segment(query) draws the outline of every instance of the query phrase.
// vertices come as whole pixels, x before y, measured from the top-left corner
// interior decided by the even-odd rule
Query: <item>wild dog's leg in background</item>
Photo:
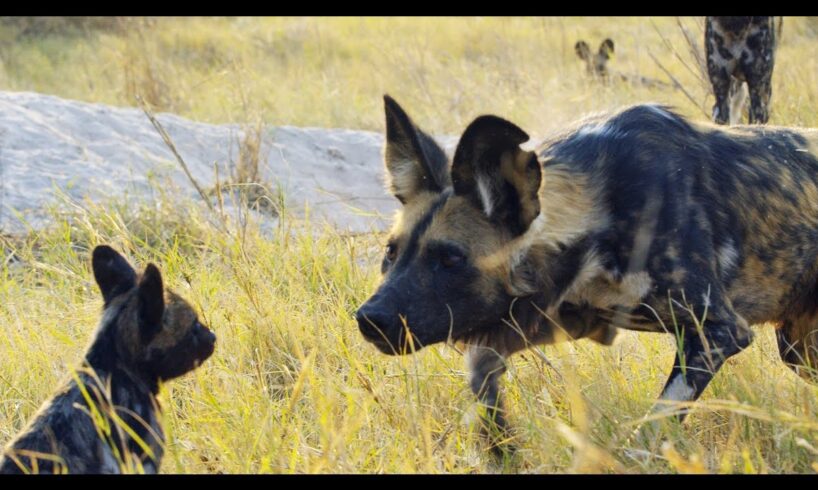
[[[506,452],[513,452],[515,448],[508,441],[510,435],[508,425],[503,408],[499,384],[500,377],[506,372],[505,356],[493,348],[479,345],[469,345],[466,354],[466,358],[470,372],[470,386],[472,391],[476,396],[481,406],[481,431],[488,439],[492,452],[499,456]]]
[[[747,39],[747,49],[752,50],[752,55],[748,57],[742,57],[741,66],[748,83],[751,104],[749,118],[750,124],[767,124],[769,117],[769,107],[772,91],[772,78],[775,59],[776,37],[776,30],[773,16],[760,23],[761,28]]]
[[[708,61],[708,71],[712,86],[715,98],[713,109],[712,117],[715,123],[724,125],[730,123],[730,95],[731,77],[723,66],[717,66]]]
[[[769,119],[769,107],[772,91],[772,86],[771,81],[772,69],[768,72],[764,73],[757,73],[752,76],[748,75],[748,82],[750,99],[749,124],[766,124]]]
[[[718,51],[723,48],[724,39],[715,32],[710,16],[706,18],[705,25],[705,44],[707,59],[707,68],[715,99],[712,117],[717,124],[728,124],[730,120],[730,93],[731,73],[727,72],[726,61]]]

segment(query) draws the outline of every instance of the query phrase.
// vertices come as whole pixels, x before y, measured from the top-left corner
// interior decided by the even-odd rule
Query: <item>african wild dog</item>
[[[602,79],[606,79],[609,73],[607,68],[607,64],[611,57],[614,51],[614,44],[612,40],[608,38],[601,43],[597,53],[593,53],[587,43],[583,40],[578,41],[575,45],[575,51],[578,57],[586,63],[586,71],[589,76]]]
[[[88,349],[82,366],[52,399],[44,405],[25,429],[6,448],[0,462],[0,473],[119,473],[123,471],[157,473],[163,452],[164,438],[156,396],[160,382],[181,376],[197,367],[213,353],[216,339],[214,334],[199,322],[194,311],[186,301],[172,291],[164,289],[160,271],[150,263],[140,277],[123,257],[108,246],[99,246],[93,251],[92,264],[95,278],[104,299],[104,313],[94,338]]]
[[[748,122],[766,124],[769,118],[769,105],[772,92],[772,78],[777,40],[780,35],[782,21],[780,19],[776,33],[773,17],[707,17],[705,23],[705,40],[708,73],[716,100],[713,110],[713,120],[719,124],[731,124],[740,121],[745,97],[742,85],[746,81],[751,103]]]
[[[405,354],[440,341],[463,342],[471,369],[471,388],[488,411],[488,420],[505,429],[498,384],[507,356],[533,345],[585,337],[609,345],[618,328],[655,332],[668,331],[679,337],[681,348],[660,397],[667,403],[696,400],[725,360],[749,346],[753,338],[750,325],[775,322],[781,357],[791,368],[807,378],[818,357],[818,211],[818,130],[750,126],[725,129],[692,123],[659,105],[637,105],[608,116],[593,117],[542,143],[534,153],[519,146],[530,138],[517,126],[496,116],[479,116],[463,131],[450,165],[442,149],[416,126],[396,102],[386,96],[385,161],[391,191],[403,205],[389,237],[382,265],[384,282],[356,314],[360,332],[384,354]]]
[[[627,74],[616,71],[612,71],[608,69],[608,63],[614,51],[614,43],[609,37],[600,44],[597,53],[592,53],[588,43],[583,40],[578,41],[575,45],[575,52],[579,58],[585,62],[586,66],[586,73],[592,78],[600,80],[605,83],[611,81],[612,79],[637,85],[655,88],[674,88],[673,86],[663,81],[638,75]]]

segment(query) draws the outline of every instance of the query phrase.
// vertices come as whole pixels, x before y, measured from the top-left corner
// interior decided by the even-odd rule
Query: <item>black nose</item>
[[[214,332],[208,328],[203,326],[196,328],[195,333],[197,340],[205,344],[215,344],[216,340],[216,337]]]
[[[356,312],[356,318],[358,322],[359,329],[364,337],[375,340],[385,340],[384,329],[386,324],[385,313],[375,308],[365,305]]]

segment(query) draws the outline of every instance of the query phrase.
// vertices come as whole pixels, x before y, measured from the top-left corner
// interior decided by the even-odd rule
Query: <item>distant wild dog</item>
[[[504,432],[506,426],[498,385],[507,356],[531,346],[584,337],[609,345],[619,328],[676,334],[680,350],[661,394],[662,405],[696,400],[726,359],[748,347],[754,337],[749,325],[774,322],[782,360],[800,375],[809,378],[818,358],[818,130],[744,126],[726,129],[692,123],[660,105],[637,105],[607,116],[588,118],[529,152],[519,147],[530,137],[514,124],[493,115],[479,116],[463,132],[450,163],[436,142],[417,127],[397,103],[387,96],[385,162],[391,192],[403,204],[391,231],[382,264],[383,283],[356,314],[360,332],[384,354],[407,354],[441,341],[460,342],[466,349],[473,391],[488,410],[486,420]]]
[[[215,334],[200,323],[192,307],[178,295],[164,288],[160,271],[150,263],[140,277],[123,257],[108,246],[98,246],[93,253],[92,264],[95,278],[104,299],[103,317],[85,356],[83,364],[52,399],[44,405],[25,429],[6,448],[0,460],[0,473],[119,473],[123,471],[157,473],[163,453],[164,438],[156,396],[160,382],[178,377],[196,368],[214,352]]]
[[[606,83],[613,79],[637,85],[656,88],[673,88],[672,85],[662,81],[637,75],[631,75],[615,71],[608,70],[608,64],[614,52],[614,43],[610,38],[606,38],[600,45],[596,53],[593,53],[588,43],[583,40],[578,41],[575,45],[575,52],[579,58],[585,62],[587,75]]]
[[[749,123],[766,124],[769,118],[769,106],[772,93],[772,78],[777,40],[780,36],[783,19],[779,19],[777,32],[774,23],[774,17],[748,17],[707,17],[705,23],[705,41],[708,73],[716,100],[713,110],[713,120],[719,124],[733,124],[741,120],[745,96],[742,85],[746,81],[751,103],[749,114]]]
[[[614,51],[614,44],[612,40],[608,38],[601,43],[596,53],[593,53],[588,43],[583,40],[578,41],[575,45],[575,51],[578,57],[586,63],[586,71],[589,76],[604,79],[609,75],[607,65]]]

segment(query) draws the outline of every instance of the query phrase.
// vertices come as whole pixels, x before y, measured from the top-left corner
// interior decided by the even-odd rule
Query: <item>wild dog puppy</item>
[[[385,354],[406,354],[441,341],[459,341],[466,345],[473,392],[488,409],[487,420],[506,430],[498,384],[507,356],[533,345],[586,337],[608,345],[619,328],[676,334],[680,347],[657,406],[696,400],[726,359],[746,348],[753,339],[750,324],[776,323],[782,359],[802,376],[810,377],[818,355],[818,130],[747,126],[727,129],[691,123],[663,106],[638,105],[610,115],[587,119],[529,152],[520,147],[530,137],[514,124],[493,115],[477,117],[463,132],[451,162],[433,139],[421,131],[395,101],[386,96],[385,162],[391,191],[403,205],[395,219],[382,264],[383,283],[356,314],[362,335]]]
[[[601,43],[596,53],[593,53],[588,43],[583,40],[578,41],[575,45],[575,52],[579,58],[585,62],[586,66],[586,73],[590,76],[602,79],[606,79],[609,75],[607,64],[611,57],[614,51],[614,44],[612,40],[608,38]]]
[[[719,124],[732,124],[740,121],[745,98],[742,84],[746,82],[751,102],[749,117],[749,123],[766,124],[769,118],[769,106],[772,90],[771,82],[774,65],[777,39],[780,35],[782,20],[779,20],[777,33],[774,24],[774,17],[747,17],[707,17],[705,23],[705,41],[708,73],[716,100],[713,109],[713,120]]]
[[[627,74],[616,71],[608,70],[608,64],[614,52],[614,43],[610,38],[606,38],[600,45],[596,53],[592,52],[588,43],[583,40],[578,41],[575,45],[575,52],[579,58],[585,62],[587,75],[592,78],[600,80],[604,83],[608,83],[612,80],[616,80],[636,85],[648,87],[665,89],[674,88],[673,86],[663,81],[638,75]]]
[[[94,338],[89,346],[82,365],[53,398],[44,405],[25,429],[6,448],[0,461],[0,473],[83,473],[158,472],[163,452],[164,438],[156,396],[160,383],[180,376],[196,368],[214,352],[215,334],[200,323],[192,307],[178,295],[164,288],[160,271],[151,263],[139,277],[123,257],[108,246],[99,246],[93,251],[92,264],[95,278],[104,299],[104,313]]]

